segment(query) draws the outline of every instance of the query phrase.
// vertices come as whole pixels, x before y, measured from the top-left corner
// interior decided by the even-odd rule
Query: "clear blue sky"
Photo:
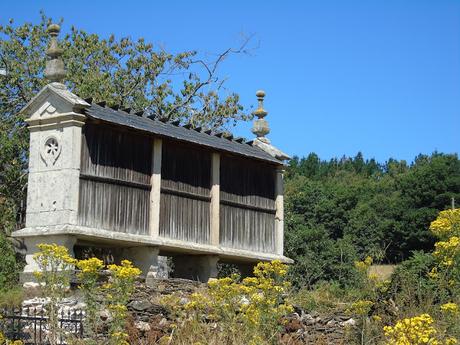
[[[384,161],[390,157],[411,161],[419,153],[430,153],[435,150],[448,153],[460,151],[460,1],[429,0],[295,1],[110,1],[17,1],[3,1],[0,5],[0,24],[13,17],[17,22],[38,21],[40,8],[54,18],[64,17],[64,31],[72,25],[105,36],[113,33],[118,36],[143,37],[154,43],[160,43],[173,52],[194,49],[206,52],[219,52],[228,47],[238,45],[241,33],[254,34],[261,47],[251,56],[238,56],[226,61],[219,74],[229,77],[228,88],[240,94],[245,107],[256,103],[254,92],[261,88],[266,89],[266,105],[272,143],[290,154],[302,156],[314,151],[323,159],[362,152],[366,157]],[[233,131],[248,138],[252,137],[249,124],[241,124]]]

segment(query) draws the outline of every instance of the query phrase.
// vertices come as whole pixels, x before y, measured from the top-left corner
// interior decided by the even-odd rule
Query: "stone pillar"
[[[150,200],[150,236],[155,238],[159,236],[160,212],[161,185],[161,172],[162,150],[162,140],[158,138],[155,138],[153,144],[153,148],[151,185]]]
[[[26,224],[27,227],[69,224],[76,224],[77,220],[81,151],[82,127],[84,123],[85,116],[76,113],[54,114],[48,118],[46,123],[42,120],[29,119],[30,145]],[[50,105],[46,109],[51,109],[56,112],[54,106]]]
[[[275,220],[275,253],[279,255],[283,255],[284,241],[284,196],[283,175],[284,171],[281,167],[276,170],[275,187],[275,205],[276,209]]]
[[[193,280],[203,282],[207,282],[211,279],[217,278],[218,272],[217,267],[217,263],[219,259],[217,255],[183,255],[181,256],[176,256],[173,258],[174,266],[174,277]]]
[[[139,268],[144,276],[148,276],[150,274],[156,277],[158,270],[158,259],[159,249],[158,247],[144,246],[138,246],[124,249],[122,257],[126,259],[131,261],[135,267]]]
[[[20,277],[21,282],[31,281],[35,281],[33,273],[40,270],[38,265],[33,256],[41,250],[37,246],[42,243],[51,244],[53,243],[62,246],[66,247],[70,256],[74,257],[74,246],[76,242],[76,238],[72,236],[68,235],[52,235],[48,236],[33,236],[24,238],[25,252],[26,250],[25,257],[26,265]]]
[[[219,246],[220,242],[219,236],[220,226],[220,153],[212,153],[211,178],[211,223],[210,221],[211,229],[210,243],[215,246]]]

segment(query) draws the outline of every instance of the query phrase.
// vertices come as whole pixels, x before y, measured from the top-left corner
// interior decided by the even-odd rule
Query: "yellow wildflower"
[[[388,345],[408,345],[431,344],[439,344],[439,341],[436,339],[437,333],[436,329],[432,325],[434,321],[429,314],[422,314],[415,317],[403,319],[398,321],[395,326],[385,326],[384,330]]]
[[[446,314],[450,314],[454,315],[459,313],[459,309],[457,304],[455,303],[450,302],[442,305],[441,306],[441,311]]]

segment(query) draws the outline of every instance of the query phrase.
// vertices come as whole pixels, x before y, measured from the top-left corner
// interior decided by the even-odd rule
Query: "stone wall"
[[[177,295],[181,303],[187,303],[190,294],[200,289],[206,288],[206,284],[184,279],[154,279],[148,287],[143,281],[136,282],[136,290],[127,307],[131,314],[129,330],[130,336],[144,341],[149,338],[152,342],[170,334],[172,330],[173,321],[167,310],[161,302],[162,297],[173,294]],[[356,321],[345,314],[323,315],[313,312],[309,312],[299,307],[295,307],[295,312],[287,317],[285,326],[281,336],[281,343],[293,345],[300,344],[345,344],[349,338],[350,333],[355,331]],[[60,309],[67,314],[78,313],[85,305],[79,292],[76,288],[70,296],[63,301]],[[23,306],[23,313],[26,309],[35,308],[41,310],[47,302],[44,298],[35,298],[24,301]],[[109,311],[102,311],[100,317],[107,325],[111,320]]]

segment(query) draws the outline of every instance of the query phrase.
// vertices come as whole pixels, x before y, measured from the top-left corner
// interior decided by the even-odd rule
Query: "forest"
[[[289,163],[285,177],[286,212],[285,221],[285,254],[295,260],[291,273],[298,286],[311,286],[322,280],[334,280],[346,285],[352,278],[351,269],[355,260],[370,256],[377,262],[395,264],[407,258],[415,251],[431,251],[436,240],[428,230],[430,222],[434,220],[439,212],[452,206],[452,199],[460,201],[460,163],[457,154],[446,154],[435,152],[430,155],[419,154],[411,164],[403,160],[389,159],[383,164],[373,159],[365,159],[360,152],[354,157],[335,158],[325,162],[313,152],[304,158],[294,157]]]

